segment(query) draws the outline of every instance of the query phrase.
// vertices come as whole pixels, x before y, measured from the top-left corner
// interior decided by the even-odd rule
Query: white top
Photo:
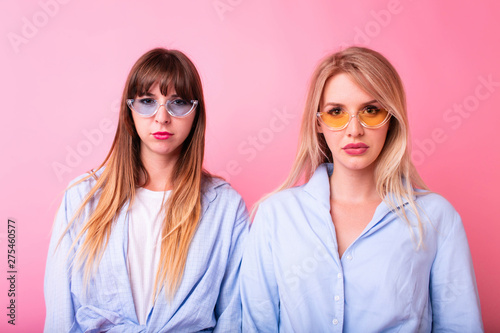
[[[141,188],[137,188],[134,202],[129,211],[129,230],[127,260],[129,278],[136,312],[139,323],[142,325],[146,323],[147,317],[153,305],[154,289],[154,284],[161,252],[161,238],[162,225],[164,217],[163,202],[166,201],[171,191],[162,192],[164,191],[157,192]]]

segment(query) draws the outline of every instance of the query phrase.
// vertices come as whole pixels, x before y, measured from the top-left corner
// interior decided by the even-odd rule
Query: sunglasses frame
[[[140,116],[146,118],[152,117],[157,114],[157,113],[161,106],[164,106],[167,112],[173,117],[178,118],[182,118],[186,117],[193,112],[196,108],[198,104],[198,100],[191,100],[190,102],[193,104],[191,109],[185,114],[180,116],[178,115],[173,114],[171,110],[169,109],[169,105],[175,100],[167,100],[164,104],[160,104],[156,99],[151,99],[154,100],[157,106],[155,112],[150,115],[146,115],[142,114],[136,110],[135,110],[133,106],[133,101],[134,103],[135,99],[127,99],[126,101],[129,108]]]

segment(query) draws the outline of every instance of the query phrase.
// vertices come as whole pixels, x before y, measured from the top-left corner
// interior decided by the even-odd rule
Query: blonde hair
[[[169,87],[174,87],[177,95],[190,100],[198,100],[195,118],[190,133],[182,145],[180,155],[176,163],[172,177],[173,189],[164,206],[165,216],[163,223],[160,261],[155,281],[156,296],[163,285],[168,287],[168,293],[172,299],[182,279],[190,244],[197,228],[201,213],[201,196],[203,185],[211,176],[203,168],[206,116],[201,80],[193,63],[181,51],[158,48],[145,53],[133,66],[128,76],[122,96],[117,131],[111,148],[106,158],[97,170],[104,168],[99,176],[96,171],[90,171],[88,175],[74,185],[93,177],[97,181],[80,206],[66,229],[65,234],[76,220],[82,216],[84,209],[98,193],[99,199],[95,209],[85,222],[73,243],[73,249],[79,239],[84,239],[76,254],[78,267],[84,269],[84,280],[86,285],[97,269],[109,240],[114,221],[125,204],[134,200],[136,187],[144,186],[149,181],[149,175],[140,158],[141,141],[135,128],[130,109],[125,100],[145,94],[157,81],[162,94],[166,95]]]
[[[392,114],[385,144],[376,162],[375,175],[377,191],[387,204],[392,208],[411,226],[410,221],[404,209],[399,210],[395,207],[403,205],[404,200],[408,201],[411,211],[417,218],[417,226],[419,234],[417,246],[422,245],[423,225],[414,196],[422,194],[413,188],[427,189],[411,160],[409,136],[409,128],[405,94],[402,82],[397,72],[387,59],[379,53],[370,49],[362,47],[350,47],[325,58],[317,67],[312,77],[304,111],[300,133],[299,147],[290,174],[282,185],[276,190],[259,201],[254,207],[274,193],[296,185],[303,179],[307,182],[321,163],[332,163],[333,159],[323,134],[318,132],[316,112],[318,112],[324,88],[328,79],[340,73],[345,73],[356,83]],[[413,231],[410,227],[411,232],[413,237]]]

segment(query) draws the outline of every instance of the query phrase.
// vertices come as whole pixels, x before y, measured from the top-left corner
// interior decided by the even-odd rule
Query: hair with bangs
[[[141,140],[135,128],[131,112],[125,100],[146,94],[154,83],[158,82],[162,94],[167,95],[168,88],[173,88],[181,98],[198,100],[197,110],[190,133],[182,145],[180,155],[176,163],[172,177],[173,188],[170,195],[164,204],[165,216],[162,227],[161,255],[155,282],[155,298],[163,286],[167,287],[166,293],[171,299],[178,288],[182,278],[190,244],[197,228],[201,213],[201,197],[204,184],[211,176],[203,168],[205,134],[206,122],[205,105],[200,77],[193,63],[181,51],[156,48],[144,54],[133,66],[128,76],[122,96],[117,131],[109,153],[97,170],[102,169],[101,175],[91,170],[88,175],[73,186],[91,177],[95,178],[96,183],[86,197],[68,226],[66,232],[82,216],[86,206],[93,204],[94,198],[99,198],[87,221],[82,221],[82,227],[73,243],[72,250],[81,239],[81,245],[77,252],[77,269],[83,268],[85,284],[87,284],[97,269],[109,240],[114,221],[127,202],[131,205],[134,200],[136,188],[148,184],[149,176],[140,158]]]
[[[388,132],[384,146],[376,161],[375,175],[377,191],[387,204],[397,212],[410,227],[410,232],[414,235],[410,221],[404,209],[395,208],[403,205],[404,200],[408,201],[411,211],[417,218],[418,239],[417,247],[422,246],[423,234],[423,223],[414,197],[426,192],[416,192],[416,188],[428,190],[411,161],[408,120],[405,93],[402,81],[396,70],[384,56],[373,50],[362,47],[350,47],[324,58],[317,67],[311,79],[301,126],[298,151],[290,173],[286,180],[277,190],[266,196],[255,205],[254,213],[258,204],[274,193],[297,185],[302,178],[307,182],[321,163],[333,163],[333,158],[323,134],[318,131],[318,120],[316,115],[319,110],[324,88],[328,80],[337,74],[345,73],[366,92],[374,98],[391,113],[391,117]]]

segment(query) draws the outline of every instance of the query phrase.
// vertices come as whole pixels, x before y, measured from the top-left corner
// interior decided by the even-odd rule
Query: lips
[[[352,143],[348,144],[342,148],[347,154],[352,155],[360,155],[364,153],[368,150],[368,148],[370,147],[363,143]]]
[[[162,140],[166,140],[174,134],[167,132],[156,132],[152,134],[155,139]]]
[[[343,147],[343,149],[356,149],[365,148],[369,148],[366,144],[362,143],[350,143]]]

